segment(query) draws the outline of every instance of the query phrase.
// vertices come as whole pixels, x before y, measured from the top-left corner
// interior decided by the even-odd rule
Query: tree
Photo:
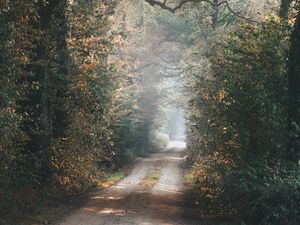
[[[14,165],[14,160],[18,154],[18,150],[16,146],[16,140],[20,139],[21,133],[19,129],[20,118],[16,111],[16,98],[18,91],[16,81],[19,75],[19,72],[17,64],[17,54],[18,50],[15,48],[14,43],[16,39],[15,35],[16,31],[13,26],[13,20],[17,23],[20,22],[20,16],[18,10],[15,9],[15,4],[11,2],[1,1],[0,6],[0,88],[1,86],[0,95],[0,175],[0,190],[11,186],[14,180],[16,169]]]
[[[291,36],[291,44],[289,56],[288,71],[289,87],[288,85],[289,95],[289,104],[288,118],[289,136],[290,140],[289,141],[290,159],[298,163],[300,156],[300,88],[299,90],[300,84],[300,14],[298,10],[298,13]]]
[[[292,0],[281,0],[281,3],[279,12],[279,16],[285,20],[287,20],[289,15],[290,4],[292,3]]]
[[[57,64],[53,58],[58,58],[61,62],[62,58],[58,51],[63,51],[64,41],[66,37],[66,33],[60,32],[66,25],[66,20],[60,15],[65,15],[66,5],[66,1],[51,0],[47,2],[40,0],[33,4],[35,14],[29,17],[28,25],[28,29],[35,32],[29,34],[26,41],[30,43],[27,48],[22,49],[29,59],[24,69],[25,75],[19,79],[19,85],[27,87],[23,97],[18,100],[18,113],[21,115],[26,115],[23,120],[21,125],[23,132],[27,134],[29,138],[24,144],[24,155],[26,158],[23,167],[27,169],[25,171],[35,174],[39,182],[48,182],[51,177],[53,172],[52,163],[52,154],[51,150],[53,138],[53,120],[61,116],[56,114],[53,107],[56,103],[56,96],[58,88],[67,89],[65,87],[53,84],[60,84],[61,77],[54,68],[58,68]],[[67,57],[63,56],[64,60],[67,60]]]

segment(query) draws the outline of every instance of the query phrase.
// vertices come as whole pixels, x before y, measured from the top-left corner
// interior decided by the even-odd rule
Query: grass
[[[141,180],[140,184],[143,186],[148,187],[152,187],[156,184],[157,184],[161,175],[161,173],[160,169],[152,169],[154,170],[150,170],[147,174],[144,179]]]
[[[105,179],[103,180],[105,181],[98,182],[98,186],[99,185],[101,189],[105,189],[116,183],[128,174],[124,173],[126,172],[120,171],[118,171],[114,173],[109,176]]]
[[[191,170],[187,170],[185,173],[184,178],[185,178],[185,182],[188,184],[193,184],[194,176]]]

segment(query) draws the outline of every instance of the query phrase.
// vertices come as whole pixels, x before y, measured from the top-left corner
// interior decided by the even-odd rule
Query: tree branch
[[[227,0],[223,0],[217,3],[212,2],[209,0],[181,0],[176,6],[172,7],[167,5],[167,1],[165,0],[162,2],[155,0],[144,0],[152,6],[158,5],[159,6],[163,9],[167,10],[172,13],[174,13],[181,8],[182,8],[183,5],[187,3],[196,3],[205,2],[211,5],[212,6],[217,7],[222,5],[226,5],[227,9],[234,15],[237,16],[237,17],[252,23],[259,23],[259,22],[243,16],[233,10]]]

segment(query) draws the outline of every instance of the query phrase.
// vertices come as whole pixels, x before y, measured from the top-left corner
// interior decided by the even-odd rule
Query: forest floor
[[[172,142],[169,147],[160,152],[138,161],[130,174],[116,184],[107,189],[96,192],[90,198],[87,203],[60,222],[56,225],[115,225],[119,224],[126,225],[198,225],[216,224],[209,220],[197,218],[196,214],[193,210],[193,204],[186,198],[186,194],[191,190],[184,180],[184,165],[185,147],[183,142]]]

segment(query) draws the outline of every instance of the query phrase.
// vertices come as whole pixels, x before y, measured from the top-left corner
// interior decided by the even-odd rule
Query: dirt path
[[[154,154],[150,157],[139,161],[131,174],[115,185],[103,191],[99,191],[85,206],[75,212],[58,225],[114,225],[118,224],[127,225],[182,225],[205,224],[194,221],[184,219],[183,214],[184,210],[183,205],[183,195],[185,190],[183,176],[183,171],[181,167],[183,160],[185,145],[181,142],[172,142],[169,147],[160,153]],[[152,187],[142,185],[141,182],[152,170],[159,171],[160,175],[158,182]]]

